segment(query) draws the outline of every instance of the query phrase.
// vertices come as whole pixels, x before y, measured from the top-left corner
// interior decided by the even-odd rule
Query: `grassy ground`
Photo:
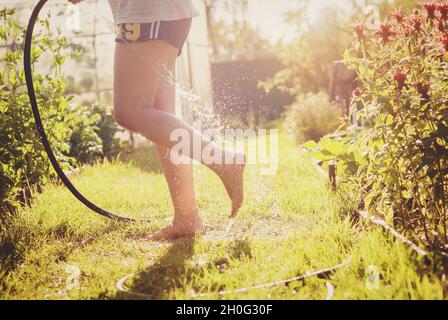
[[[287,138],[282,137],[278,176],[259,177],[257,168],[249,166],[246,176],[247,193],[245,206],[230,233],[226,234],[227,219],[230,205],[224,190],[217,178],[201,166],[195,168],[199,205],[204,221],[212,229],[206,236],[169,243],[156,243],[143,240],[145,236],[170,223],[172,209],[165,181],[149,150],[143,150],[134,155],[132,163],[116,162],[84,168],[74,182],[93,201],[115,212],[152,219],[150,223],[121,224],[108,221],[90,212],[80,204],[62,187],[48,186],[42,194],[36,196],[32,205],[20,211],[1,232],[0,243],[1,260],[0,279],[0,297],[8,299],[133,299],[139,296],[117,292],[115,283],[124,276],[131,275],[124,286],[131,291],[144,294],[146,299],[161,299],[190,298],[193,293],[211,294],[208,298],[220,298],[216,293],[221,290],[230,290],[293,277],[307,272],[338,264],[351,256],[351,263],[324,278],[315,277],[285,285],[222,296],[227,299],[326,299],[328,282],[334,287],[334,299],[443,299],[442,283],[403,245],[385,236],[379,230],[350,222],[347,215],[352,205],[326,189],[326,179],[317,173],[311,159],[299,152]],[[379,288],[372,288],[367,278],[379,271]],[[80,269],[79,288],[72,277]]]

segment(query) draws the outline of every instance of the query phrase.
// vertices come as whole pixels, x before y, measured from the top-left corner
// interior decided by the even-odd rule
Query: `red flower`
[[[448,33],[446,33],[440,37],[440,41],[444,47],[447,52],[448,50]]]
[[[427,13],[427,16],[428,20],[432,20],[436,18],[436,15],[435,15],[437,8],[438,8],[436,3],[432,2],[427,2],[429,3],[425,3],[423,6]]]
[[[422,31],[422,27],[423,23],[422,18],[419,14],[418,11],[415,11],[414,15],[411,17],[410,21],[412,26],[414,30],[414,31],[418,33]]]
[[[365,40],[364,25],[360,23],[357,23],[353,25],[353,30],[355,33],[358,40],[362,42],[363,41]]]
[[[400,91],[405,87],[406,83],[407,75],[407,71],[403,70],[398,70],[395,72],[394,79],[398,85],[398,90]]]
[[[423,99],[428,100],[430,99],[429,91],[430,89],[430,85],[427,83],[418,83],[416,87],[418,93],[420,94]]]
[[[392,15],[395,19],[398,22],[396,23],[402,24],[405,18],[405,16],[402,10],[401,9],[401,8],[397,9],[392,13]]]
[[[382,38],[383,43],[387,43],[392,39],[389,39],[397,34],[393,31],[392,30],[392,26],[390,23],[386,22],[382,24],[381,24],[377,33],[377,35],[381,36]]]
[[[437,10],[440,12],[442,20],[448,20],[448,3],[437,4]]]

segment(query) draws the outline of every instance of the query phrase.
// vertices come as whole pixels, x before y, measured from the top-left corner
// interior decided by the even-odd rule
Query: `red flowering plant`
[[[326,137],[314,152],[322,159],[338,161],[340,168],[351,175],[345,181],[351,181],[350,188],[357,190],[361,189],[360,198],[365,209],[371,214],[385,218],[409,235],[438,250],[447,249],[448,239],[448,82],[448,30],[444,28],[448,21],[448,1],[426,2],[421,8],[409,14],[398,10],[375,30],[362,29],[359,24],[355,29],[356,39],[353,46],[345,53],[345,60],[348,66],[357,72],[360,87],[353,96],[351,134],[349,139],[333,141],[333,146]]]
[[[384,44],[386,44],[390,42],[392,37],[396,36],[396,32],[394,31],[393,30],[393,25],[387,21],[379,26],[379,30],[376,33],[377,35],[381,37],[383,45]]]

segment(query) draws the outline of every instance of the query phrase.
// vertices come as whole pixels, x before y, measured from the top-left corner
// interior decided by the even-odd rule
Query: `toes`
[[[163,236],[158,233],[155,234],[150,236],[146,238],[145,239],[145,240],[150,241],[158,242],[163,240]]]
[[[162,231],[157,232],[149,237],[148,240],[153,241],[162,241],[167,240],[167,234],[169,233],[167,229],[160,230]]]
[[[238,214],[238,213],[241,208],[243,204],[243,195],[242,195],[236,200],[232,201],[232,209],[231,213],[230,218],[235,218]]]
[[[237,216],[240,209],[242,205],[243,204],[237,204],[239,205],[234,205],[233,204],[231,213],[230,218],[232,219],[236,217]]]
[[[165,241],[172,240],[176,238],[176,233],[172,225],[167,227],[159,231],[152,235],[148,238],[151,241],[157,241],[155,242],[161,241]]]

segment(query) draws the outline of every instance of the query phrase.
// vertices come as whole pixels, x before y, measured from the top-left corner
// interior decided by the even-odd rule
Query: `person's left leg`
[[[170,158],[170,150],[163,146],[155,144],[158,157],[163,169],[169,188],[173,204],[175,211],[172,225],[160,231],[151,237],[155,240],[169,239],[192,234],[201,230],[201,224],[197,209],[194,186],[193,169],[192,164],[185,164],[177,165],[172,162]],[[175,86],[168,78],[163,78],[160,85],[155,101],[154,108],[168,113],[175,114]],[[170,75],[175,73],[175,64],[169,66],[167,71]]]

